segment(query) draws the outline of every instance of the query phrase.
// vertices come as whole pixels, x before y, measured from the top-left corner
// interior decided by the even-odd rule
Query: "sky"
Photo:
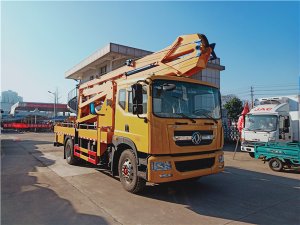
[[[211,43],[216,43],[215,51],[221,62],[226,68],[221,74],[221,94],[235,94],[244,99],[250,98],[250,86],[253,86],[255,97],[264,97],[268,95],[283,95],[299,93],[300,57],[299,35],[300,19],[300,2],[294,2],[1,2],[1,90],[14,90],[27,101],[42,102],[53,102],[53,95],[47,93],[58,88],[61,103],[66,103],[68,92],[75,87],[76,81],[64,79],[64,73],[75,65],[100,48],[111,42],[130,46],[152,51],[157,51],[171,44],[181,34],[202,33],[206,35]]]

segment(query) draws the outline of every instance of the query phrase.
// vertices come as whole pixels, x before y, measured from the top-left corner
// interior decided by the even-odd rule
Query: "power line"
[[[252,87],[253,92],[257,93],[257,91],[260,92],[269,92],[274,91],[272,92],[287,91],[296,91],[300,90],[298,87],[298,85],[292,84],[283,84],[279,85],[267,85],[269,86],[261,85],[254,85],[243,88],[236,89],[234,90],[230,90],[231,92],[230,94],[227,90],[224,94],[223,92],[223,95],[231,95],[229,94],[238,95],[242,95],[247,94],[251,95],[251,87]],[[280,89],[278,89],[275,87],[280,87]],[[291,88],[286,88],[286,87],[290,87]],[[249,89],[247,90],[244,89]]]
[[[239,97],[243,97],[243,98],[247,97],[251,97],[251,94],[246,94],[248,95],[239,95]]]
[[[263,91],[279,91],[294,90],[300,90],[297,88],[290,88],[286,89],[256,89],[254,90]]]
[[[257,91],[259,92],[255,92],[255,94],[265,94],[280,93],[299,93],[296,91],[277,91],[267,92]]]
[[[296,92],[300,90],[296,89],[287,89],[285,90],[279,89],[275,90],[257,90],[256,93],[261,93],[276,92]]]
[[[258,94],[255,96],[271,96],[269,97],[274,96],[281,95],[283,94],[271,94],[273,95],[267,94]],[[293,95],[291,92],[290,94],[286,94],[289,95]]]
[[[229,90],[233,92],[237,92],[244,91],[245,89],[249,89],[249,86],[245,86],[237,89],[231,89]]]
[[[295,92],[296,94],[297,90],[266,90],[264,91],[258,91],[254,93],[266,93],[266,94],[270,92],[276,93],[279,92],[277,93],[291,92]]]
[[[240,92],[225,93],[222,93],[222,95],[249,95],[250,94],[249,89],[248,91]]]
[[[272,87],[279,87],[286,86],[284,87],[293,86],[300,86],[296,84],[275,84],[273,85],[253,85],[253,87],[257,88]]]

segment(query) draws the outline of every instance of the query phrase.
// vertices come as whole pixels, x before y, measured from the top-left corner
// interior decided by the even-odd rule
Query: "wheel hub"
[[[70,146],[68,146],[67,145],[66,150],[65,154],[66,152],[66,157],[69,159],[71,156],[71,151]]]
[[[126,159],[123,164],[122,167],[122,175],[125,179],[127,182],[131,182],[133,177],[133,169],[131,161],[128,159]]]
[[[278,168],[279,166],[278,162],[276,161],[275,160],[272,164],[273,169],[274,168]]]

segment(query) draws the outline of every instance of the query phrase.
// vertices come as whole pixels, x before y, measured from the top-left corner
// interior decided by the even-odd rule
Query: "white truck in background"
[[[299,109],[300,109],[299,101],[300,99],[300,95],[294,95],[292,96],[284,96],[267,98],[263,98],[259,99],[259,105],[255,107],[246,115],[245,120],[245,126],[242,131],[241,138],[241,151],[248,152],[251,157],[254,157],[254,145],[256,144],[270,142],[299,142],[300,139],[299,134],[300,127],[300,123],[299,119],[300,115]]]

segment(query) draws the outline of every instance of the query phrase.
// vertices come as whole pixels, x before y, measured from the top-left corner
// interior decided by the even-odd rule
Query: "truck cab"
[[[296,112],[298,104],[291,104],[290,98],[283,97],[281,98],[262,99],[259,105],[251,110],[245,117],[245,126],[242,131],[241,140],[242,140],[241,151],[248,152],[253,158],[254,154],[254,145],[259,143],[263,144],[269,142],[284,142],[299,141],[299,117]]]
[[[127,81],[118,83],[118,104],[116,108],[116,118],[115,125],[114,140],[122,140],[126,139],[136,147],[138,158],[143,161],[142,157],[147,158],[147,169],[146,180],[155,183],[165,182],[201,176],[219,172],[224,169],[224,161],[222,149],[223,143],[222,128],[221,118],[220,97],[219,89],[205,82],[198,81],[188,78],[181,78],[166,76],[156,76],[145,82],[141,82],[141,89],[140,104],[134,104],[133,95],[137,95],[130,87],[130,82]],[[118,143],[113,143],[117,147]]]

